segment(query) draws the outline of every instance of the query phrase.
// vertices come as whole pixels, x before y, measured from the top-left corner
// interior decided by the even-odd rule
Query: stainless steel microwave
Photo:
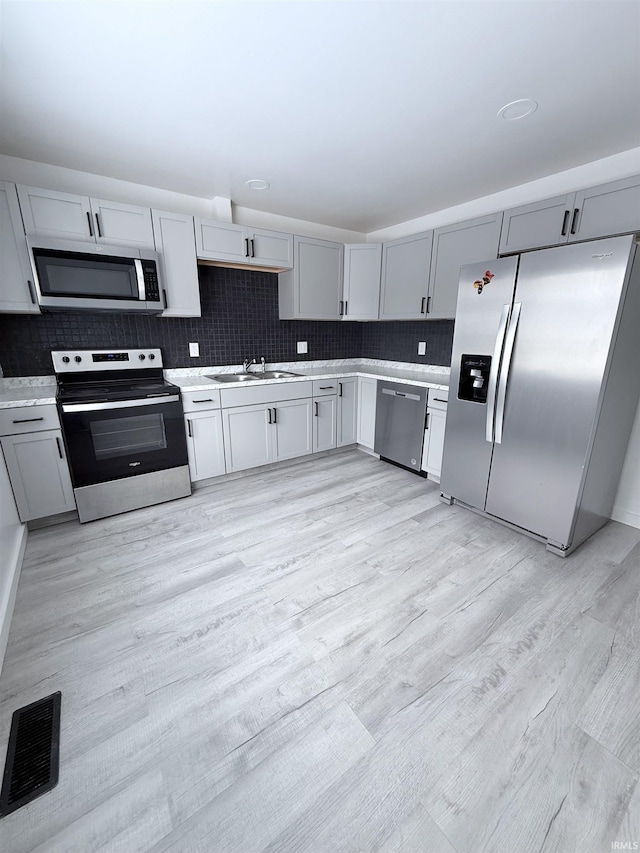
[[[159,313],[166,307],[165,296],[159,276],[158,254],[144,248],[123,247],[32,237],[27,238],[37,300],[43,310],[78,310]]]

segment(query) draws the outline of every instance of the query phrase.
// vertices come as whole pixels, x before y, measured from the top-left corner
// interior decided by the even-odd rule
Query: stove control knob
[[[155,359],[155,355],[152,353],[150,353],[148,357],[150,360],[154,360]]]
[[[67,364],[68,363],[70,362],[70,358],[67,356],[63,356],[62,359],[63,363]]]
[[[74,357],[75,362],[79,363],[82,361],[82,357],[78,355]]]
[[[145,355],[141,353],[139,356],[140,361],[145,359]]]

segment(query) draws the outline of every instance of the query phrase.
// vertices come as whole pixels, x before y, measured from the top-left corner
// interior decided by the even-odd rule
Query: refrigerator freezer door
[[[632,244],[631,236],[560,247],[521,255],[515,297],[521,307],[504,401],[502,440],[494,446],[485,511],[563,546],[569,545],[583,477],[596,420]],[[516,318],[512,315],[509,332]]]
[[[479,509],[484,508],[492,452],[493,413],[499,364],[513,295],[518,258],[510,257],[462,266],[460,276],[451,368],[449,397],[441,478],[441,492]],[[469,355],[491,357],[491,366],[485,402],[460,398],[461,366],[465,355],[465,363],[471,363]]]

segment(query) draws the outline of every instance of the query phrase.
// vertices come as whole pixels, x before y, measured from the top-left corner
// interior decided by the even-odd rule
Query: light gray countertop
[[[20,387],[0,388],[0,409],[5,408],[12,408],[24,406],[30,406],[50,404],[55,404],[56,384],[49,384],[47,385],[33,385]]]

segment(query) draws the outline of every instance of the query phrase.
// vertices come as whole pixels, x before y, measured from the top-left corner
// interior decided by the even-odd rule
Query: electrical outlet
[[[425,355],[426,353],[426,349],[427,345],[426,342],[419,342],[418,345],[418,355]]]
[[[199,357],[200,353],[199,352],[199,342],[189,342],[189,353],[190,357]]]
[[[308,351],[308,346],[306,341],[298,341],[297,344],[297,353],[300,354],[306,354]]]

